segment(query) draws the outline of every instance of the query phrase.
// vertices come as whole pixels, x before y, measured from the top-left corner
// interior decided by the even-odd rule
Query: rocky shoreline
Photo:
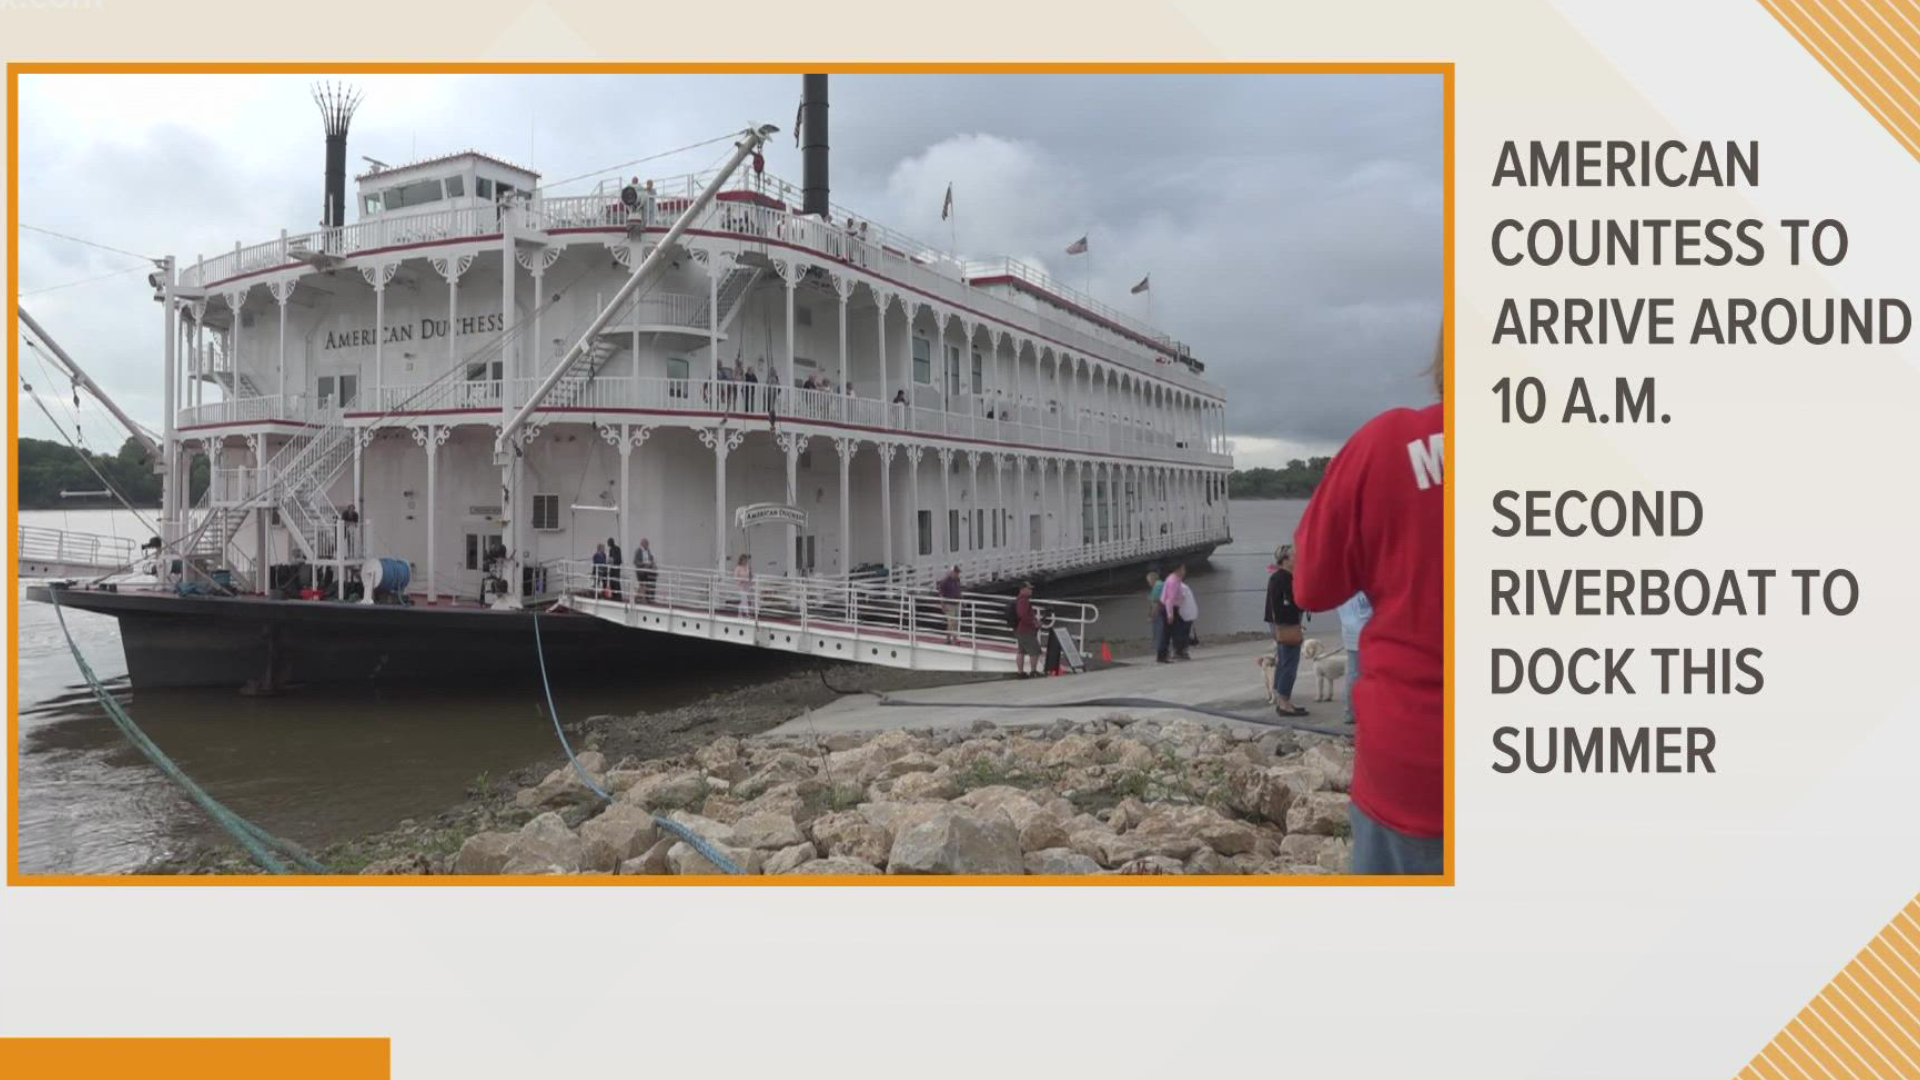
[[[761,874],[1320,874],[1345,872],[1348,859],[1346,789],[1351,777],[1351,742],[1292,730],[1179,719],[1164,722],[1117,715],[1014,729],[979,720],[970,729],[771,735],[769,729],[850,691],[871,693],[992,678],[847,667],[798,671],[672,710],[626,717],[600,716],[566,726],[583,769],[614,801],[603,801],[560,756],[500,778],[477,777],[463,802],[431,818],[403,821],[391,830],[330,845],[315,855],[337,874],[715,874],[719,868],[656,821],[656,814],[697,835],[740,869]],[[234,850],[196,851],[149,873],[256,873]]]

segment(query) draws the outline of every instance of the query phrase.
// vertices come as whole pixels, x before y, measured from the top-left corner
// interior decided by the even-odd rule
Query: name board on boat
[[[736,526],[743,528],[759,525],[772,524],[793,525],[803,528],[807,525],[807,512],[799,507],[772,503],[760,503],[741,506],[736,509]]]
[[[416,321],[398,322],[381,327],[381,340],[388,345],[442,339],[448,335],[449,321],[445,318],[422,317]],[[322,342],[322,351],[331,351],[343,348],[371,348],[375,342],[375,332],[373,326],[361,326],[327,331]],[[501,313],[463,315],[452,323],[457,335],[463,336],[478,333],[491,334],[503,332],[505,326]]]

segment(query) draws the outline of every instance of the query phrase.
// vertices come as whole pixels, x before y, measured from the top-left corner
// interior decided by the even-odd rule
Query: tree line
[[[1292,459],[1281,469],[1262,467],[1234,471],[1230,478],[1230,497],[1237,499],[1300,498],[1311,497],[1332,459],[1329,455],[1304,459]]]
[[[61,442],[22,437],[17,440],[16,461],[19,509],[81,508],[120,505],[111,495],[85,498],[62,498],[61,491],[102,491],[101,477],[136,507],[158,507],[161,500],[161,477],[154,472],[140,444],[130,436],[112,456],[81,450],[87,459],[84,463],[74,449]],[[208,463],[204,457],[195,457],[190,480],[190,498],[196,501],[208,485]],[[98,478],[88,467],[89,462],[101,474]]]

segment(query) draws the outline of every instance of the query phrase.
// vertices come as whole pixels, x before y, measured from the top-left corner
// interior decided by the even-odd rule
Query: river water
[[[477,776],[503,774],[557,753],[553,732],[539,705],[540,689],[344,687],[306,688],[275,698],[249,698],[230,690],[154,690],[136,694],[129,688],[115,619],[67,609],[67,624],[83,654],[146,732],[212,795],[271,832],[317,847],[434,814],[458,802]],[[82,682],[50,605],[20,602],[25,586],[18,586],[20,731],[18,845],[24,873],[127,873],[214,837],[214,826],[117,734]],[[1258,630],[1271,548],[1291,537],[1305,504],[1301,499],[1235,503],[1233,541],[1189,579],[1200,599],[1202,633]],[[556,687],[558,708],[569,718],[674,708],[730,686],[710,675],[649,674],[646,685]],[[1145,581],[1136,588],[1115,587],[1075,597],[1102,608],[1098,635],[1117,641],[1144,637]],[[22,511],[21,523],[143,539],[154,532],[127,511]]]

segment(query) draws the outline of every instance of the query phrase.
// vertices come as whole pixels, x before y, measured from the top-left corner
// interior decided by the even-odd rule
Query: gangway
[[[548,565],[560,578],[559,606],[627,627],[844,661],[927,671],[1010,673],[1018,669],[1012,597],[965,593],[956,601],[947,601],[929,589],[903,588],[880,581],[842,576],[756,578],[744,589],[729,574],[707,569],[658,568],[649,580],[637,580],[626,566],[620,579],[609,577],[606,568],[581,560]],[[1083,649],[1086,629],[1098,618],[1097,608],[1076,602],[1035,600],[1034,607],[1048,629]]]
[[[19,578],[63,578],[139,572],[140,552],[133,540],[121,537],[71,531],[41,526],[19,525],[16,539]]]

